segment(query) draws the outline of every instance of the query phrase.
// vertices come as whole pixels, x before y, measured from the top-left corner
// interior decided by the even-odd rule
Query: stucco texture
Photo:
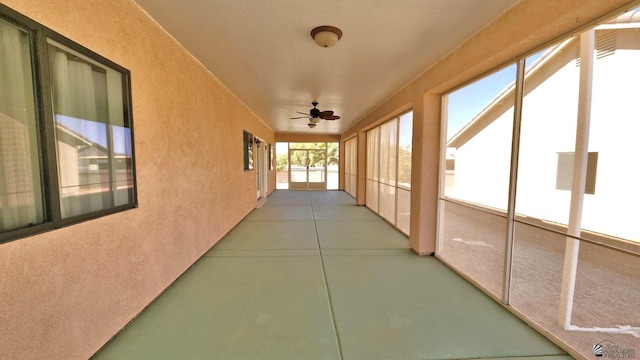
[[[95,1],[91,0],[8,0],[4,4],[130,70],[132,81],[132,96],[139,208],[0,245],[0,359],[86,359],[94,353],[256,206],[256,188],[255,171],[243,171],[242,130],[247,130],[269,143],[274,143],[274,132],[260,120],[233,94],[130,0]],[[269,171],[267,191],[275,190],[275,171]]]

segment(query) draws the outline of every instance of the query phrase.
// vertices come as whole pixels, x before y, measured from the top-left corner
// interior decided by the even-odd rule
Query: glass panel
[[[380,183],[379,206],[379,214],[391,223],[395,225],[396,205],[396,189],[395,187]]]
[[[133,172],[131,134],[131,128],[124,116],[123,95],[124,80],[122,74],[58,44],[49,39],[49,58],[52,75],[52,85],[55,120],[62,217],[66,218],[106,209],[133,202]]]
[[[412,137],[413,117],[413,113],[409,112],[401,116],[399,122],[399,135],[398,158],[398,186],[408,189],[411,189],[411,172],[412,150]]]
[[[504,266],[505,238],[507,221],[505,217],[471,207],[457,204],[447,201],[442,201],[441,230],[438,253],[444,260],[463,273],[467,275],[498,297],[502,297]]]
[[[276,142],[276,189],[289,189],[289,175],[288,152],[289,150],[287,142]]]
[[[308,164],[307,159],[307,150],[290,150],[291,166],[290,165],[291,179],[291,183],[307,183],[308,179],[307,175],[308,173],[307,168]]]
[[[398,188],[397,215],[397,221],[396,226],[403,232],[408,235],[410,230],[410,219],[411,197],[411,192],[402,188]]]
[[[30,37],[28,33],[0,19],[0,232],[21,227],[42,223],[44,219],[42,185],[37,136],[38,130],[35,117],[33,79],[31,67],[32,60],[30,48]]]
[[[512,65],[452,93],[447,96],[447,169],[451,168],[445,178],[445,195],[492,208],[506,210],[508,193],[514,98],[514,85],[516,73],[516,66]],[[553,107],[545,107],[551,111]]]
[[[325,150],[309,150],[307,155],[308,157],[309,173],[308,178],[309,182],[321,183],[325,183],[325,164],[326,162],[325,157],[326,155]]]

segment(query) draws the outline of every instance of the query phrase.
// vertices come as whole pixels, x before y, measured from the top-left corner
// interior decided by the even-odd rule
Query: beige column
[[[338,188],[341,190],[345,190],[345,143],[344,141],[340,141],[338,142],[339,146],[339,167],[338,171],[339,179],[339,184]]]
[[[409,243],[412,251],[420,255],[430,255],[434,253],[437,233],[437,212],[438,196],[440,125],[441,101],[439,95],[427,95],[414,100],[413,116],[412,173],[410,233]]]

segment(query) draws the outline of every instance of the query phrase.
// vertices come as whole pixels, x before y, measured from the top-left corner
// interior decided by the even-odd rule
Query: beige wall
[[[378,106],[343,134],[343,140],[369,128],[408,108],[414,107],[414,128],[412,174],[412,201],[410,245],[416,253],[429,254],[435,251],[438,179],[440,115],[439,99],[441,94],[528,53],[593,23],[600,17],[629,4],[639,2],[626,0],[524,0],[484,29]],[[367,156],[362,151],[358,156]]]
[[[0,356],[9,359],[85,359],[97,350],[253,208],[256,202],[255,173],[242,170],[242,129],[247,130],[270,143],[275,141],[273,131],[251,113],[242,103],[129,0],[1,0],[5,4],[131,70],[139,203],[139,208],[24,239],[0,245]],[[559,37],[628,2],[624,0],[525,0],[380,105],[345,134],[343,140],[411,105],[414,109],[414,174],[412,192],[411,246],[420,254],[432,251],[435,234],[439,124],[439,94]],[[269,173],[268,191],[275,189],[275,174]]]
[[[139,208],[31,237],[0,245],[0,359],[85,359],[92,355],[247,214],[256,205],[255,172],[243,172],[242,129],[247,130],[271,143],[275,142],[273,131],[257,118],[234,95],[151,20],[131,0],[1,0],[4,4],[70,38],[131,71]],[[268,191],[275,189],[275,170],[269,173]]]
[[[275,138],[277,142],[339,142],[341,138],[339,135],[332,135],[310,134],[304,134],[282,133],[276,133]]]

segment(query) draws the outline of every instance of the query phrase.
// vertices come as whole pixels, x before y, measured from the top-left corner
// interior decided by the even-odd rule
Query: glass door
[[[308,155],[307,150],[291,149],[289,151],[289,162],[290,166],[289,177],[289,188],[292,190],[308,190]]]
[[[290,171],[289,188],[292,190],[322,190],[326,189],[326,176],[327,166],[326,155],[327,153],[326,149],[289,149],[289,156]]]
[[[309,149],[311,150],[307,150],[307,164],[310,164],[307,168],[308,174],[308,189],[313,190],[324,190],[326,187],[326,168],[327,164],[326,159],[326,149],[321,149],[313,150]]]

